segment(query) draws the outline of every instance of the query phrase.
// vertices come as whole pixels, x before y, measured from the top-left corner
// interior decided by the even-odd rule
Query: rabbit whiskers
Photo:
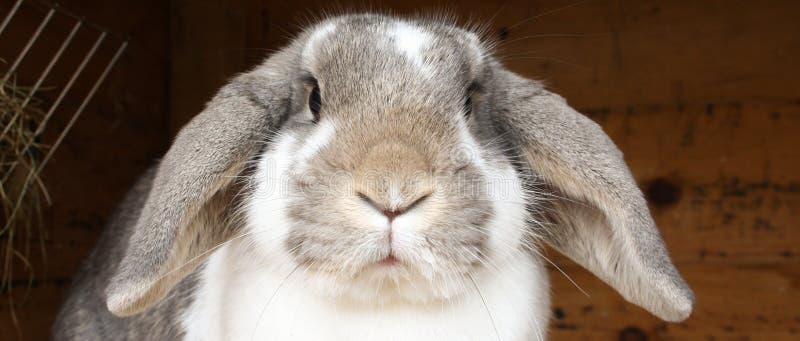
[[[493,316],[479,287],[472,274],[468,273],[467,274],[481,300],[483,306],[490,320],[491,324],[496,336],[498,341],[503,341],[498,330]]]
[[[261,311],[255,325],[253,329],[253,332],[250,340],[254,340],[256,336],[258,327],[263,316],[270,304],[283,286],[294,273],[300,268],[300,264],[298,264],[290,271],[278,285],[274,291],[270,296]]]

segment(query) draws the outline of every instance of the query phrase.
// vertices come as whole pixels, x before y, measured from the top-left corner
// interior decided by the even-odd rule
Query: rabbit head
[[[160,164],[122,262],[107,290],[109,310],[122,316],[140,312],[160,300],[179,281],[194,270],[217,245],[236,238],[248,238],[255,263],[302,268],[308,282],[325,293],[373,303],[391,299],[414,301],[446,300],[461,295],[476,272],[502,266],[509,257],[527,257],[540,241],[550,244],[618,290],[626,299],[671,322],[687,318],[693,303],[693,295],[672,265],[643,197],[616,147],[595,123],[570,108],[563,99],[543,89],[541,85],[504,69],[476,34],[441,20],[401,19],[376,15],[353,15],[326,19],[303,32],[295,41],[252,70],[235,78],[182,130]]]
[[[400,21],[374,21],[367,17],[327,21],[310,30],[300,56],[300,72],[304,80],[297,87],[300,103],[261,158],[253,178],[257,188],[246,203],[248,229],[273,264],[301,264],[308,281],[328,293],[370,302],[398,299],[417,301],[451,298],[467,287],[470,271],[485,264],[501,264],[504,257],[517,256],[525,236],[526,205],[520,181],[487,119],[480,113],[482,106],[479,82],[485,77],[484,50],[474,34],[447,26],[420,26]]]

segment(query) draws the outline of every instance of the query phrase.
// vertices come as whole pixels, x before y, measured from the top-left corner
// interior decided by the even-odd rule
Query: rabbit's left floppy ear
[[[672,264],[643,196],[617,148],[599,126],[567,105],[562,98],[543,89],[541,85],[512,73],[498,66],[493,69],[490,100],[495,124],[520,156],[524,168],[541,181],[545,187],[554,192],[542,214],[551,224],[538,233],[544,240],[612,286],[625,298],[667,321],[682,321],[690,315],[694,301],[694,295]]]
[[[219,216],[231,203],[225,193],[248,160],[254,156],[268,136],[275,132],[285,118],[291,102],[292,79],[275,59],[283,57],[277,54],[256,70],[237,77],[219,91],[202,112],[191,120],[180,132],[169,150],[160,162],[153,178],[150,191],[137,219],[123,259],[106,289],[108,309],[117,316],[126,316],[140,312],[161,300],[171,288],[191,272],[209,255],[205,253],[232,236]]]

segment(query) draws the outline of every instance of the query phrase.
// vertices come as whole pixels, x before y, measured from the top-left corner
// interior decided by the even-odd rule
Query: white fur
[[[458,121],[458,127],[457,125],[460,141],[455,157],[459,158],[461,162],[467,162],[479,168],[486,175],[490,172],[486,169],[484,161],[480,154],[481,152],[477,142],[473,137],[469,131],[466,124],[462,121]],[[492,177],[490,175],[490,179],[498,178],[496,176]]]
[[[299,152],[301,160],[307,160],[311,158],[329,143],[333,137],[336,130],[335,125],[330,119],[325,119],[319,122],[314,132],[300,150]]]
[[[471,32],[467,32],[466,36],[469,40],[471,49],[475,55],[476,64],[480,65],[484,63],[485,57],[484,48],[481,48],[480,38],[475,34]]]
[[[336,30],[336,26],[333,22],[329,22],[315,29],[315,31],[311,34],[305,47],[302,54],[305,61],[311,60],[314,54],[313,52],[317,45],[332,34]]]
[[[289,231],[289,221],[285,214],[288,193],[275,185],[292,169],[298,156],[310,153],[296,151],[317,148],[330,140],[325,126],[317,128],[309,142],[303,143],[290,134],[280,136],[269,151],[262,156],[255,174],[256,189],[246,207],[248,236],[234,241],[213,254],[202,271],[196,298],[185,314],[182,322],[188,340],[497,340],[495,327],[504,341],[543,339],[549,315],[548,281],[542,262],[522,249],[525,208],[518,180],[513,168],[497,169],[482,167],[491,184],[489,192],[495,214],[486,229],[491,232],[489,243],[492,264],[472,274],[477,288],[470,283],[447,289],[446,280],[438,290],[456,293],[448,300],[424,300],[426,283],[411,279],[408,286],[399,289],[412,300],[380,301],[379,292],[360,292],[368,300],[353,300],[344,295],[329,295],[336,290],[313,274],[299,269],[284,244]],[[393,247],[400,255],[420,240],[415,236],[426,214],[434,214],[423,204],[413,210],[397,217],[392,225]],[[356,205],[363,213],[364,230],[387,231],[388,219],[376,219],[380,214],[367,205]],[[435,262],[435,256],[422,254],[424,262]],[[429,200],[438,200],[435,193]],[[418,301],[413,295],[422,295]]]
[[[255,261],[250,254],[241,251],[243,243],[239,242],[225,247],[214,254],[203,272],[198,297],[203,298],[194,303],[185,317],[186,340],[304,340],[313,341],[336,340],[395,340],[422,341],[497,340],[491,320],[477,291],[473,288],[464,297],[450,304],[395,304],[370,307],[320,296],[305,283],[301,274],[294,274],[285,280],[294,266],[277,267]],[[548,311],[548,293],[546,273],[541,264],[530,257],[519,257],[512,262],[505,264],[500,272],[486,271],[476,276],[482,294],[502,339],[506,341],[542,339]]]
[[[398,22],[393,26],[389,32],[395,43],[395,47],[406,55],[412,63],[422,70],[425,70],[427,75],[429,68],[425,65],[422,50],[429,45],[431,39],[430,35],[419,28],[402,22]]]
[[[400,190],[396,184],[392,184],[389,188],[389,197],[390,201],[389,206],[392,209],[396,209],[394,210],[400,209],[404,201],[400,193]]]

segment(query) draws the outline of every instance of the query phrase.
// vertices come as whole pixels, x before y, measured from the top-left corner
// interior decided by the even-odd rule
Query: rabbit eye
[[[465,118],[469,118],[473,110],[473,108],[472,97],[470,93],[466,98],[465,100],[464,107],[464,114]]]
[[[464,104],[464,113],[465,118],[469,118],[473,111],[473,97],[477,92],[479,87],[477,83],[472,83],[467,89]]]
[[[309,95],[308,102],[308,106],[313,116],[313,121],[314,123],[318,122],[320,117],[321,99],[320,90],[318,85],[314,85]]]

